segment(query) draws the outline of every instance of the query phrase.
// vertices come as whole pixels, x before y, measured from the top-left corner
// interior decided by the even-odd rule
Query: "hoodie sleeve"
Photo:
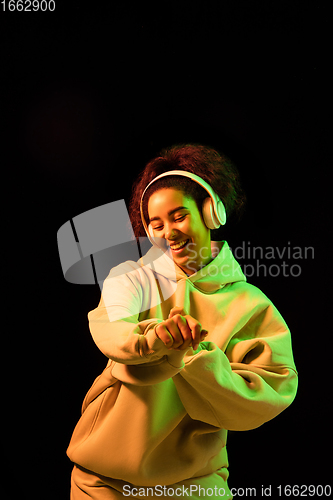
[[[261,298],[253,307],[253,300],[247,301],[251,307],[244,311],[244,294],[234,304],[228,315],[228,326],[231,330],[231,337],[225,351],[218,346],[218,342],[202,342],[198,353],[185,357],[185,368],[173,378],[183,404],[191,418],[230,430],[246,430],[253,429],[272,419],[290,405],[296,395],[297,385],[297,374],[293,359],[289,329],[276,309],[260,291],[255,292]],[[243,320],[239,322],[240,308],[243,303]]]
[[[97,308],[88,313],[90,331],[94,341],[102,353],[113,361],[112,375],[123,382],[136,383],[136,378],[133,371],[133,365],[145,365],[147,370],[140,370],[141,376],[146,378],[145,372],[149,373],[150,383],[155,383],[175,375],[184,367],[184,352],[170,351],[160,339],[156,336],[154,327],[163,319],[152,318],[139,321],[139,313],[148,309],[154,292],[148,293],[150,282],[145,283],[144,276],[139,277],[140,268],[133,262],[127,262],[115,268],[104,282],[101,300]]]

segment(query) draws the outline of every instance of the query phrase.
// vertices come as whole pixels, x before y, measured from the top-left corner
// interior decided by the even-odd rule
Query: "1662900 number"
[[[293,497],[330,497],[332,489],[330,485],[288,485],[282,486],[277,486],[279,496]]]
[[[56,5],[54,0],[1,0],[2,10],[12,12],[16,11],[19,12],[40,11],[44,12],[49,10],[51,12],[55,10]]]

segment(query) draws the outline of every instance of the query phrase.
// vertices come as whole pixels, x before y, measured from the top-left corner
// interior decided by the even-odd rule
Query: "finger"
[[[182,340],[182,345],[180,347],[181,350],[187,349],[191,344],[192,340],[192,334],[191,329],[187,322],[186,318],[180,315],[176,315],[172,318],[176,323],[180,331],[183,341]]]
[[[186,319],[179,315],[177,315],[172,318],[166,320],[160,325],[163,325],[163,329],[158,327],[158,335],[165,343],[168,347],[177,348],[183,344],[184,340],[191,339],[191,334],[187,326]],[[167,341],[171,338],[172,342]]]
[[[174,349],[178,351],[187,349],[191,344],[192,342],[192,336],[191,334],[191,338],[187,341],[183,343],[183,345],[178,348]],[[203,329],[200,334],[200,342],[204,341],[208,334],[208,331]],[[198,344],[192,344],[193,350],[197,350],[198,346]]]
[[[169,315],[169,318],[171,318],[176,315],[179,314],[183,316],[185,316],[187,314],[181,306],[173,306],[175,307],[171,308]]]
[[[171,319],[166,321],[166,327],[173,340],[172,348],[176,348],[180,347],[183,343],[184,341],[183,334],[177,323],[174,320],[174,318]]]
[[[191,331],[189,328],[186,333],[187,334],[182,333],[183,337],[183,343],[179,346],[177,350],[185,350],[189,348],[192,343],[192,336]],[[185,339],[184,337],[185,335]]]
[[[158,338],[160,338],[166,346],[170,348],[173,344],[173,338],[171,334],[169,332],[167,328],[164,323],[161,323],[155,327],[155,332]]]
[[[208,335],[208,331],[204,330],[202,330],[200,336],[200,342],[203,342],[206,338]],[[197,345],[195,350],[199,347]]]
[[[183,316],[173,311],[175,315],[164,322],[164,323],[170,334],[173,338],[173,343],[172,348],[178,350],[182,349],[186,349],[191,344],[192,338],[191,332],[186,320]]]
[[[202,328],[200,323],[192,317],[187,315],[186,319],[191,330],[192,342],[192,346],[195,351],[197,349],[200,342],[202,340],[201,337]]]
[[[208,333],[208,331],[203,329],[202,328],[200,336],[201,340],[201,341],[205,339],[207,337]]]

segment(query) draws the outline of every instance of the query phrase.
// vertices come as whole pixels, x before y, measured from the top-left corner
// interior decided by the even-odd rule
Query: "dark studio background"
[[[209,144],[228,154],[238,165],[248,198],[247,211],[240,222],[230,221],[221,237],[234,247],[250,241],[252,246],[315,247],[315,258],[287,263],[301,265],[302,273],[298,278],[256,276],[248,280],[263,290],[277,306],[292,330],[294,355],[299,374],[299,390],[296,400],[286,412],[257,430],[229,435],[230,487],[256,487],[259,498],[261,486],[294,484],[327,484],[331,481],[325,456],[330,445],[329,372],[331,339],[327,316],[330,248],[330,209],[329,86],[329,20],[327,2],[278,1],[245,1],[181,2],[89,3],[56,0],[56,12],[1,12],[2,52],[1,104],[2,126],[1,137],[4,253],[3,266],[8,300],[5,328],[13,341],[8,353],[11,370],[5,369],[5,386],[12,408],[8,418],[14,422],[13,443],[8,451],[8,466],[14,476],[7,490],[9,498],[68,499],[71,464],[65,454],[86,391],[107,362],[90,337],[86,314],[99,303],[99,287],[73,285],[64,280],[58,255],[56,234],[61,225],[80,213],[122,197],[128,202],[132,182],[148,160],[164,146],[187,141]]]

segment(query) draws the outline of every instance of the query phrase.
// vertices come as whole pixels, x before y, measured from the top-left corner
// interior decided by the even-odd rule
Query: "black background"
[[[261,497],[261,485],[272,485],[272,496],[277,498],[277,485],[329,484],[328,461],[331,436],[329,378],[331,334],[327,311],[329,306],[331,168],[329,143],[330,101],[329,22],[328,3],[280,0],[181,2],[93,2],[57,1],[55,12],[1,12],[2,200],[3,253],[2,272],[6,298],[3,327],[5,361],[4,390],[9,419],[13,424],[7,462],[14,479],[8,479],[7,498],[68,499],[71,464],[65,453],[84,395],[107,361],[90,338],[86,314],[99,303],[99,287],[72,285],[63,278],[57,247],[58,227],[77,214],[123,197],[128,202],[132,182],[148,160],[164,146],[187,141],[209,144],[228,154],[237,163],[248,198],[247,210],[241,222],[230,222],[221,236],[234,248],[242,245],[314,248],[314,258],[284,261],[302,266],[300,277],[254,276],[248,280],[263,290],[277,306],[292,330],[294,355],[299,374],[299,390],[295,402],[286,412],[257,430],[229,434],[230,487],[257,487],[257,497]]]

